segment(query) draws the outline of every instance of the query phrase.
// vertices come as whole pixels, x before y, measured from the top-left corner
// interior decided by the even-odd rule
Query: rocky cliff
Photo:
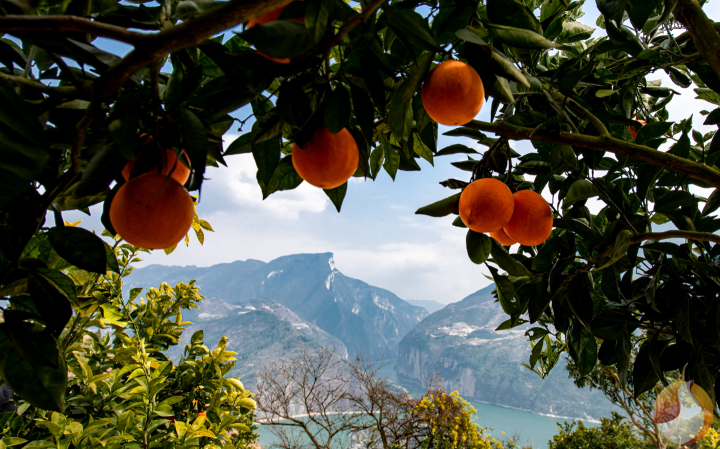
[[[405,382],[422,383],[423,379],[432,377],[436,373],[440,374],[449,389],[458,391],[465,398],[539,413],[565,417],[592,419],[609,414],[614,407],[601,393],[578,389],[568,377],[561,363],[545,380],[523,366],[529,358],[531,347],[524,334],[528,327],[521,327],[499,332],[494,331],[507,317],[493,297],[493,285],[475,293],[432,314],[415,327],[400,343],[397,366],[398,375]]]

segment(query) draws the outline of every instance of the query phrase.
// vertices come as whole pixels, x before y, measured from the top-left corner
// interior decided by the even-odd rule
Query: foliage
[[[140,298],[141,288],[136,288],[123,295],[123,278],[132,272],[132,263],[140,261],[137,248],[116,241],[109,256],[117,263],[118,273],[98,274],[68,266],[61,273],[78,292],[74,317],[58,338],[53,357],[57,358],[57,348],[67,363],[68,383],[48,386],[46,394],[61,401],[58,408],[63,412],[48,411],[21,400],[16,413],[3,415],[0,445],[26,447],[86,448],[103,446],[107,448],[174,448],[179,447],[240,448],[255,440],[253,421],[254,401],[239,379],[225,376],[234,366],[234,352],[225,350],[226,339],[221,340],[215,350],[204,345],[202,331],[196,332],[185,347],[184,355],[175,363],[163,354],[171,347],[177,345],[187,322],[182,319],[183,311],[194,309],[203,299],[193,281],[172,287],[167,284],[147,290],[144,298]],[[5,313],[21,313],[22,304],[15,297]],[[31,245],[41,246],[42,234],[31,240]],[[30,376],[32,371],[22,371],[21,375]],[[42,355],[51,354],[49,347]]]
[[[348,128],[360,147],[361,159],[356,175],[375,179],[383,169],[395,180],[399,171],[420,171],[420,158],[431,164],[440,156],[468,154],[452,165],[468,173],[466,180],[449,179],[441,184],[457,191],[476,178],[494,176],[515,190],[528,189],[552,194],[555,231],[541,247],[520,247],[512,254],[489,237],[468,232],[468,250],[472,262],[489,264],[501,305],[510,318],[499,327],[507,330],[528,321],[539,325],[529,332],[534,347],[528,366],[544,377],[566,350],[585,374],[600,360],[614,365],[623,385],[632,373],[634,395],[651,389],[669,371],[681,370],[715,398],[714,383],[720,371],[720,309],[717,298],[720,220],[713,215],[720,205],[717,189],[706,198],[692,192],[691,187],[720,188],[720,136],[692,128],[702,118],[690,116],[676,123],[667,121],[677,90],[661,84],[654,73],[664,71],[676,86],[693,88],[710,109],[699,111],[707,125],[720,125],[720,39],[713,23],[695,0],[599,0],[598,30],[579,23],[584,1],[536,0],[373,0],[350,5],[340,0],[311,0],[289,4],[278,21],[236,33],[218,34],[285,4],[286,0],[166,1],[159,5],[121,2],[3,0],[0,4],[0,27],[7,37],[0,41],[0,155],[0,294],[28,305],[23,314],[3,314],[4,357],[0,359],[0,373],[22,396],[48,409],[60,410],[62,402],[11,376],[18,362],[50,383],[62,382],[57,367],[67,361],[28,355],[20,341],[50,349],[70,317],[75,294],[56,266],[39,260],[29,243],[34,235],[44,235],[55,259],[104,275],[108,246],[87,231],[43,227],[48,210],[62,223],[61,213],[104,202],[105,211],[123,180],[119,174],[126,161],[135,158],[140,134],[148,132],[161,147],[187,151],[192,173],[187,189],[200,190],[206,165],[219,166],[231,155],[252,153],[264,198],[302,183],[290,161],[293,142],[303,146],[319,127]],[[467,61],[483,78],[492,123],[473,121],[445,134],[471,138],[489,148],[481,155],[461,143],[438,149],[438,128],[426,114],[418,91],[432,66],[447,58]],[[236,119],[229,114],[250,103],[256,123],[223,153],[222,137]],[[456,213],[458,193],[417,211],[435,217]],[[97,48],[97,36],[135,46],[124,58]],[[648,332],[631,367],[631,337],[638,328]],[[522,156],[511,149],[510,140],[532,140],[534,150]],[[338,210],[347,191],[347,184],[327,192]],[[275,58],[293,58],[289,64],[277,64],[259,55],[256,49]],[[678,231],[653,232],[653,226],[671,223]],[[598,200],[603,208],[593,215],[586,202]],[[103,226],[114,233],[104,213]],[[627,127],[638,131],[634,142]]]
[[[558,432],[549,443],[549,449],[625,449],[654,448],[652,444],[639,440],[632,426],[623,421],[623,417],[614,412],[611,417],[603,417],[600,426],[594,427],[586,427],[582,421],[558,423]]]
[[[485,429],[473,422],[473,418],[476,414],[476,410],[467,401],[460,397],[458,392],[447,393],[440,388],[426,394],[414,408],[413,413],[418,417],[419,423],[423,424],[430,431],[421,444],[420,448],[447,449],[469,448],[486,449],[503,449],[503,444],[485,433]],[[511,446],[514,441],[510,440]]]

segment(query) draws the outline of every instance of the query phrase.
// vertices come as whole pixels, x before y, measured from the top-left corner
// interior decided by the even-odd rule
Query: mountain
[[[233,305],[216,298],[209,298],[200,303],[200,309],[184,313],[183,320],[192,321],[193,325],[187,325],[183,338],[186,342],[197,330],[204,330],[204,343],[212,350],[223,336],[228,337],[227,348],[238,353],[233,375],[241,378],[246,385],[254,385],[258,370],[273,363],[293,358],[302,349],[311,351],[324,347],[328,348],[335,347],[336,354],[347,358],[347,349],[341,341],[316,326],[301,319],[298,315],[270,298],[260,298]],[[179,345],[169,352],[169,356],[176,359],[180,357],[185,346]]]
[[[447,305],[431,300],[404,300],[412,305],[424,308],[431,314],[445,307]]]
[[[524,334],[529,325],[498,332],[494,331],[507,317],[492,295],[494,284],[467,297],[459,302],[450,304],[423,320],[400,342],[397,366],[397,371],[400,379],[407,382],[420,383],[434,374],[439,373],[450,391],[457,390],[463,398],[539,413],[565,417],[591,419],[609,415],[615,408],[601,393],[577,388],[560,363],[545,380],[523,366],[529,358],[531,347]]]
[[[126,288],[156,286],[163,282],[171,284],[194,279],[205,297],[219,299],[230,305],[238,305],[255,298],[270,298],[296,314],[299,318],[314,325],[338,339],[346,346],[351,357],[360,351],[372,358],[396,359],[398,345],[401,339],[429,313],[425,309],[407,303],[391,292],[343,275],[335,267],[332,253],[285,255],[268,263],[256,260],[239,261],[207,267],[186,267],[153,265],[135,270],[126,279]]]

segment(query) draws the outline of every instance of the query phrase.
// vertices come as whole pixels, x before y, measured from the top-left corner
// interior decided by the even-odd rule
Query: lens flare
[[[701,387],[691,381],[679,381],[669,385],[658,395],[654,408],[654,420],[662,434],[669,441],[681,445],[687,445],[699,441],[708,431],[713,420],[712,407],[712,402],[708,395]]]

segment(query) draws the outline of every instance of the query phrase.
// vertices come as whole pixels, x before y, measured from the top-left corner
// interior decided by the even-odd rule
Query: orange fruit
[[[636,139],[638,132],[632,126],[628,126],[628,129],[634,141]],[[643,126],[647,124],[647,122],[643,120],[636,120],[643,125]]]
[[[485,96],[482,80],[476,71],[470,66],[460,61],[449,60],[441,63],[431,71],[421,91],[421,97],[424,108],[430,117],[435,121],[441,124],[451,126],[464,124],[474,119],[480,110]]]
[[[161,167],[156,167],[155,171],[167,176],[169,172],[172,172],[172,177],[181,184],[185,184],[189,178],[191,172],[189,167],[184,164],[180,159],[179,161],[177,155],[172,149],[165,149],[161,154],[162,160]],[[136,164],[136,160],[132,160],[127,162],[122,171],[122,175],[125,180],[129,180],[132,170]],[[152,145],[153,138],[149,137],[142,146]],[[182,152],[188,161],[189,157],[185,151]]]
[[[541,244],[550,236],[553,225],[553,214],[551,208],[543,197],[534,191],[528,190],[522,190],[513,194],[514,204],[514,211],[510,220],[503,227],[506,234],[512,239],[526,246],[533,246]]]
[[[179,182],[160,173],[146,173],[129,180],[120,187],[112,201],[109,214],[110,220],[117,233],[129,243],[140,248],[153,249],[162,249],[174,246],[187,234],[193,222],[194,210],[192,198]]]
[[[503,229],[498,230],[490,233],[490,236],[499,242],[502,246],[511,246],[517,243],[517,242],[509,237]]]
[[[287,5],[285,5],[274,10],[259,17],[250,20],[247,25],[245,29],[249,29],[259,24],[262,25],[278,20],[280,15],[282,11]],[[269,60],[282,64],[289,64],[292,58],[275,58],[258,51],[259,54]],[[289,20],[301,22],[305,22],[305,18],[294,18]]]
[[[467,227],[479,233],[499,231],[512,217],[514,208],[513,195],[509,188],[502,182],[493,178],[484,178],[473,182],[464,189],[459,199],[459,214],[462,221]]]
[[[295,169],[302,179],[314,186],[326,189],[333,189],[345,183],[356,172],[359,162],[359,151],[356,143],[350,132],[345,128],[333,135],[324,126],[317,130],[304,148],[294,143],[292,154],[292,162]]]

